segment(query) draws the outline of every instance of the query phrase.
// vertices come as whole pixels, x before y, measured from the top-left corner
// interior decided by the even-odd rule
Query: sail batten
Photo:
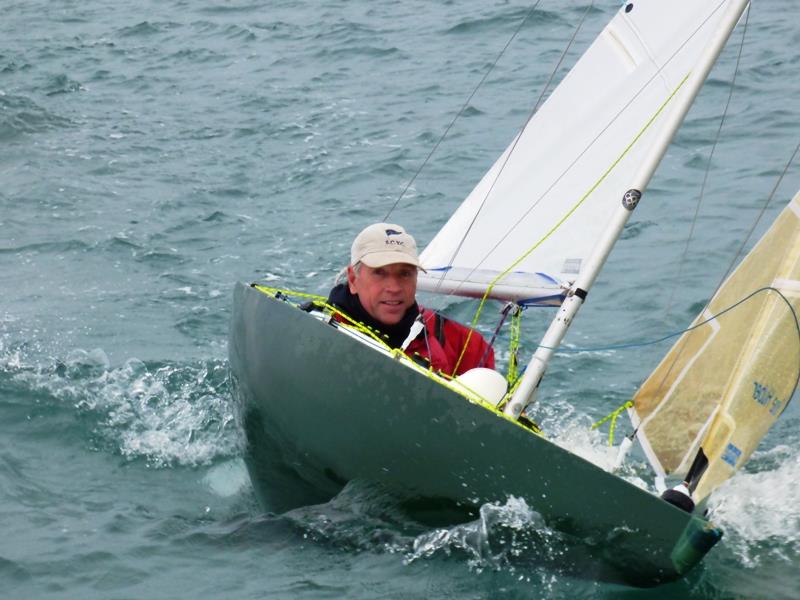
[[[456,275],[475,269],[499,273],[501,278],[486,285],[492,297],[517,301],[520,297],[505,297],[490,287],[501,282],[511,267],[516,272],[544,274],[566,289],[575,280],[603,234],[603,229],[640,166],[644,164],[670,120],[672,100],[686,93],[681,87],[716,33],[730,0],[707,2],[676,0],[666,17],[661,2],[639,1],[629,13],[622,8],[422,253],[422,264],[435,274],[420,279],[420,287],[429,291],[475,296],[469,278],[459,280]],[[551,290],[543,290],[542,296],[551,296]]]

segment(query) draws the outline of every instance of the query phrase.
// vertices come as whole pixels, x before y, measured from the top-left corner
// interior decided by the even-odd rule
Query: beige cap
[[[410,264],[420,268],[416,243],[413,237],[409,234],[400,225],[385,223],[377,223],[367,227],[358,234],[351,247],[351,266],[360,262],[370,267],[375,268],[397,263]]]

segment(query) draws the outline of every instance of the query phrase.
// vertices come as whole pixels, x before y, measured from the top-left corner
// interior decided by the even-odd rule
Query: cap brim
[[[414,257],[401,252],[391,251],[393,252],[377,252],[366,254],[358,261],[372,268],[377,268],[393,264],[407,264],[412,265],[426,273],[425,269],[420,265],[418,260]]]

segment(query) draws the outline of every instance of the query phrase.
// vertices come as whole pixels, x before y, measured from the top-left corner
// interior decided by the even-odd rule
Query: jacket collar
[[[416,302],[408,309],[400,321],[393,325],[386,325],[373,318],[364,308],[357,295],[350,292],[347,284],[343,283],[335,286],[329,294],[328,303],[340,308],[351,318],[366,325],[375,331],[393,348],[399,348],[405,340],[409,333],[411,325],[420,313],[420,308]]]

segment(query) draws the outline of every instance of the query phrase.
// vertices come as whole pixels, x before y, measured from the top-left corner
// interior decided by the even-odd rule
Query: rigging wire
[[[383,221],[386,222],[401,200],[427,164],[440,145],[444,140],[455,123],[461,116],[469,105],[472,99],[491,73],[502,57],[507,49],[521,30],[523,26],[533,12],[541,2],[541,0],[536,0],[530,7],[521,21],[502,49],[476,86],[429,153],[397,198],[384,217]]]
[[[476,326],[480,315],[496,284],[521,263],[565,223],[615,168],[653,123],[680,90],[689,77],[688,73],[671,94],[657,110],[650,119],[623,151],[594,184],[583,195],[573,207],[540,239],[520,256],[508,267],[491,281],[481,299],[472,322],[472,327]],[[471,330],[467,337],[456,367],[459,366],[472,334]],[[533,205],[526,213],[533,209]],[[477,269],[477,265],[470,273]],[[514,225],[520,224],[521,220]]]
[[[720,122],[710,151],[690,228],[679,264],[675,283],[671,288],[665,311],[665,321],[669,317],[678,283],[681,278],[693,237],[701,206],[704,198],[712,163],[730,107],[735,88],[737,76],[740,69],[741,59],[748,29],[750,10],[750,6],[748,5],[744,21],[742,34],[737,55],[728,95]]]
[[[772,200],[789,169],[800,151],[800,141],[798,143],[765,201],[760,210],[750,229],[740,245],[735,255],[717,285],[714,294],[717,292],[734,268],[749,241]]]
[[[541,347],[565,353],[594,352],[623,349],[630,349],[658,344],[692,331],[714,320],[737,307],[759,293],[767,291],[773,291],[779,295],[789,308],[800,342],[800,320],[793,306],[780,290],[767,286],[754,291],[734,304],[704,320],[683,330],[671,333],[653,340],[616,344],[596,347],[574,348],[558,347],[560,348]],[[701,315],[709,306],[711,302],[733,270],[743,252],[792,165],[800,152],[800,140],[792,152],[761,208],[757,216],[715,288],[708,301],[700,312]],[[685,347],[684,345],[679,351],[659,385],[656,394],[662,389],[665,381],[676,364]],[[784,410],[800,385],[800,364],[792,391],[786,404]],[[524,367],[518,375],[514,385],[518,384],[525,371]],[[631,439],[635,438],[641,425],[628,436]]]
[[[586,146],[576,157],[552,182],[549,187],[545,190],[509,228],[503,236],[484,254],[485,258],[492,254],[537,206],[540,202],[569,171],[585,153],[591,149],[597,141],[611,126],[665,69],[685,46],[700,30],[711,17],[713,13],[689,34],[671,56],[656,71],[651,78],[642,84],[626,105],[622,107],[618,113],[611,118],[605,126]],[[483,304],[488,297],[492,288],[516,266],[539,246],[563,224],[617,165],[649,127],[675,95],[679,92],[689,75],[688,73],[664,103],[636,135],[633,140],[601,176],[556,225],[512,263],[512,266],[499,275],[490,283],[489,288],[482,298],[482,303],[477,312],[473,322],[477,322]],[[471,268],[465,279],[469,278],[481,265],[482,261]],[[457,292],[453,290],[449,295],[453,295]]]
[[[594,6],[593,0],[584,11],[570,39],[561,54],[555,66],[551,72],[535,104],[529,113],[519,133],[506,153],[506,157],[471,220],[459,243],[453,252],[448,263],[452,265],[459,253],[484,207],[496,184],[503,172],[527,126],[541,105],[553,81],[569,51],[583,26],[587,15]],[[444,273],[437,284],[437,290],[441,285],[444,277]],[[453,295],[452,291],[449,295]]]
[[[667,334],[655,339],[636,342],[619,343],[602,346],[569,348],[563,347],[552,347],[540,345],[538,347],[555,350],[559,352],[568,353],[597,352],[638,348],[659,344],[699,328],[715,320],[736,308],[762,292],[772,291],[778,294],[787,305],[793,317],[798,333],[798,339],[800,343],[800,321],[793,306],[780,290],[771,286],[765,286],[750,293],[738,301],[715,314],[687,328]]]
[[[798,348],[800,352],[800,320],[795,309],[788,298],[777,288],[770,286],[766,286],[756,290],[715,314],[685,329],[668,334],[656,339],[637,342],[624,343],[593,347],[574,348],[539,346],[539,347],[556,350],[561,353],[599,352],[613,350],[625,350],[659,344],[697,329],[717,319],[753,298],[760,293],[775,292],[786,305],[792,318],[798,341]],[[800,362],[793,386],[781,411],[782,413],[791,401],[800,383]],[[520,381],[525,371],[524,367],[517,376],[512,388]],[[636,436],[641,424],[627,437],[632,438]]]
[[[751,5],[748,5],[742,34],[728,96],[707,163],[690,229],[678,267],[678,274],[672,287],[667,302],[664,319],[668,319],[673,303],[678,281],[680,280],[694,233],[704,195],[713,158],[729,109],[735,86],[736,78],[738,74],[749,21]],[[655,391],[656,395],[660,394],[666,381],[683,353],[685,345],[678,350],[674,359]],[[730,266],[710,298],[714,296],[721,286],[731,267]],[[635,436],[637,429],[631,434]],[[733,262],[738,258],[738,252]],[[708,307],[707,303],[703,310]]]
[[[761,208],[749,231],[747,233],[725,271],[719,280],[708,300],[700,312],[705,311],[734,268],[763,216],[774,197],[785,176],[800,150],[800,141],[798,143],[784,167],[780,175],[777,179]],[[684,350],[686,346],[685,345],[678,350],[674,359],[655,391],[656,395],[660,394],[665,383],[668,379]],[[635,436],[638,428],[630,435]]]
[[[572,215],[616,167],[622,159],[648,129],[671,101],[680,91],[692,72],[689,72],[682,80],[618,157],[567,213],[540,239],[529,248],[508,267],[491,281],[481,299],[471,324],[473,328],[477,325],[481,312],[495,285],[522,262],[568,220]],[[486,258],[496,249],[527,216],[572,167],[595,143],[626,109],[656,78],[677,55],[711,17],[722,5],[721,3],[690,35],[686,37],[676,50],[636,92],[626,105],[617,113],[574,160],[553,182],[550,186],[505,233],[501,238],[485,255]],[[472,334],[471,330],[467,337],[456,365],[457,370],[464,355]],[[465,280],[480,267],[482,261],[471,269]],[[460,285],[448,294],[453,296]],[[459,249],[463,245],[466,234],[459,244]],[[516,146],[520,134],[511,148]],[[444,272],[437,287],[445,277]]]
[[[800,150],[800,143],[799,141],[762,206],[760,211],[725,272],[720,279],[713,293],[704,306],[700,314],[705,311],[732,271],[757,226],[767,209],[794,160]],[[686,346],[685,344],[677,351],[676,356],[656,389],[655,395],[659,395],[666,381],[675,367]],[[795,325],[800,339],[800,322],[794,309],[784,295],[780,291],[775,290],[787,304],[794,318]],[[631,442],[636,438],[641,427],[647,423],[648,419],[644,418],[627,437]],[[800,383],[800,367],[791,393],[781,412],[785,409],[794,395]],[[750,297],[763,289],[752,293]]]

